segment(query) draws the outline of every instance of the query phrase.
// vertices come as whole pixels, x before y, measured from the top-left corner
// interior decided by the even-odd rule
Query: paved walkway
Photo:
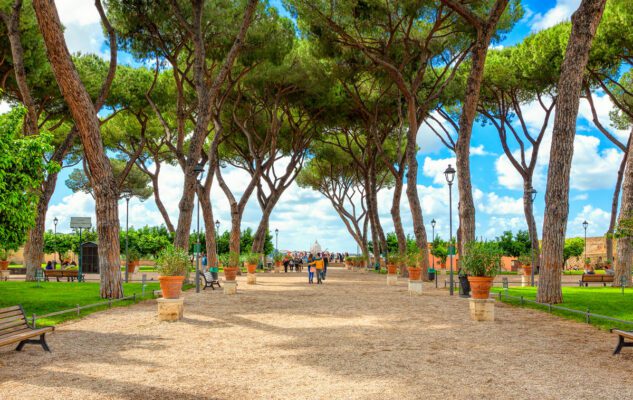
[[[28,346],[22,354],[7,347],[0,348],[0,399],[396,399],[530,399],[633,398],[633,351],[624,348],[622,357],[610,356],[616,338],[595,328],[536,311],[497,305],[497,322],[476,324],[468,319],[468,300],[448,297],[446,291],[427,287],[422,297],[409,297],[404,280],[394,287],[386,287],[386,276],[331,270],[324,286],[308,286],[305,274],[260,274],[256,286],[247,286],[240,276],[238,296],[224,296],[219,290],[186,294],[185,320],[178,323],[158,323],[155,317],[156,307],[152,300],[129,308],[114,308],[59,327],[49,340],[54,353],[46,354],[36,346]]]

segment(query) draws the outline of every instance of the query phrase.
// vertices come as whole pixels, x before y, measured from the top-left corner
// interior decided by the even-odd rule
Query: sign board
[[[91,217],[71,217],[70,226],[71,229],[78,229],[80,228],[87,229],[91,228]]]
[[[455,246],[449,244],[448,249],[448,255],[454,256],[456,254],[455,251]]]

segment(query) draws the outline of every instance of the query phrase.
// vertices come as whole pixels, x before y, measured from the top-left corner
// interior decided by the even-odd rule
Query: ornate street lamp
[[[56,231],[56,227],[59,221],[57,217],[56,216],[53,220],[54,226],[54,263],[57,264],[57,246]]]
[[[584,259],[585,263],[587,259],[587,229],[589,224],[586,220],[582,223],[584,230]]]
[[[195,276],[196,282],[196,293],[200,293],[200,270],[199,266],[200,256],[200,223],[199,225],[200,203],[199,196],[197,196],[197,222],[196,245],[196,272]],[[199,163],[194,167],[193,171],[197,178],[197,185],[199,185],[204,175],[204,164]]]
[[[449,243],[450,271],[449,279],[450,285],[449,291],[451,296],[454,294],[454,287],[453,262],[454,246],[452,250],[452,244],[452,186],[454,179],[456,171],[453,167],[449,164],[447,169],[444,172],[445,177],[448,184],[449,190]]]

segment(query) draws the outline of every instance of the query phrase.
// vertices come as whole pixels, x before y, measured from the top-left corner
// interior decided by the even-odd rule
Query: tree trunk
[[[151,177],[153,189],[154,199],[158,209],[162,216],[167,228],[170,233],[175,233],[175,230],[168,213],[160,196],[158,178],[158,174]]]
[[[525,216],[531,243],[531,248],[533,259],[536,264],[531,267],[536,268],[539,264],[539,244],[537,228],[533,212],[533,203],[531,193],[532,187],[532,183],[530,179],[524,181],[524,192],[523,196],[524,212]]]
[[[406,173],[407,183],[406,193],[408,200],[412,216],[414,232],[417,246],[420,249],[422,258],[421,263],[423,277],[428,277],[428,267],[429,263],[428,246],[428,241],[423,219],[421,206],[418,195],[417,184],[418,163],[416,158],[417,148],[416,140],[418,128],[415,99],[409,99],[407,102],[407,117],[409,128],[407,133],[406,158],[408,168]]]
[[[41,33],[45,43],[49,60],[57,82],[76,124],[84,149],[84,154],[89,166],[96,203],[97,229],[100,245],[98,249],[101,279],[100,293],[102,298],[119,298],[124,296],[121,283],[118,206],[117,188],[110,164],[101,141],[98,117],[94,106],[75,68],[65,42],[61,25],[54,2],[49,0],[34,0],[33,4]]]
[[[606,257],[608,261],[613,261],[613,235],[616,223],[618,211],[618,205],[622,183],[624,170],[627,163],[628,151],[624,152],[622,161],[618,172],[617,179],[613,195],[612,202],[610,222],[608,230],[605,236],[606,246]],[[629,142],[631,141],[629,137]]]
[[[406,253],[406,237],[400,213],[400,204],[403,186],[402,177],[395,177],[394,193],[393,194],[391,212],[395,232],[398,244],[398,252],[400,256],[404,256]],[[400,271],[401,275],[405,276],[408,272],[405,265],[401,263],[398,267]]]
[[[218,267],[218,261],[216,249],[216,235],[214,218],[210,196],[210,190],[208,191],[202,187],[198,192],[203,218],[205,229],[205,234],[206,250],[208,261],[208,266],[213,267]]]
[[[617,261],[615,264],[614,286],[621,286],[621,281],[623,277],[626,279],[626,286],[631,286],[631,278],[633,258],[633,235],[629,236],[623,236],[618,238],[617,247]],[[627,160],[624,174],[624,178],[622,188],[622,201],[619,218],[620,224],[627,220],[633,219],[633,164],[632,160]],[[629,140],[626,154],[630,154],[633,144],[633,140]]]
[[[264,250],[264,246],[266,241],[266,237],[269,230],[269,219],[274,207],[278,203],[279,196],[275,196],[277,197],[274,201],[269,198],[264,209],[262,211],[262,216],[259,224],[254,236],[254,238],[251,250],[254,253],[262,253]]]
[[[572,28],[563,63],[557,88],[558,94],[551,149],[545,200],[546,206],[544,215],[542,261],[537,297],[537,301],[545,303],[562,303],[561,278],[561,271],[564,262],[563,252],[569,205],[569,181],[577,116],[584,72],[595,33],[601,18],[606,0],[583,0],[577,11],[572,15]]]

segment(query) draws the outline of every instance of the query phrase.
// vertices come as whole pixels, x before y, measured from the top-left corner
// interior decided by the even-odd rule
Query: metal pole
[[[587,226],[584,226],[584,260],[586,263],[587,255]]]
[[[275,253],[276,255],[278,252],[278,229],[275,230],[276,236]]]
[[[200,243],[200,226],[199,222],[200,206],[199,196],[197,196],[197,233],[196,238],[197,236],[196,245],[196,271],[195,275],[196,283],[196,293],[200,293],[200,271],[199,267]]]
[[[79,228],[80,234],[79,249],[78,278],[78,282],[80,282],[83,280],[82,273],[82,255],[83,251],[82,244],[82,228]]]
[[[435,271],[435,287],[438,288],[438,283],[439,275],[437,269],[435,269],[435,259],[433,254],[432,253],[433,264],[433,268]],[[432,236],[433,242],[432,242],[433,244],[435,239],[434,228],[435,224],[432,224]]]
[[[449,246],[450,268],[450,277],[449,279],[450,283],[449,292],[452,297],[454,293],[453,260],[453,251],[451,250],[452,236],[452,182],[448,182],[449,190]]]
[[[125,282],[128,283],[129,281],[129,197],[126,196],[126,235],[125,252],[126,256],[125,271]]]
[[[57,263],[57,243],[56,234],[57,218],[55,218],[54,221],[54,244],[55,242],[54,249],[54,258],[55,266]]]
[[[535,284],[535,271],[534,254],[534,250],[532,247],[531,252],[531,286],[533,287]],[[529,195],[531,211],[532,217],[533,215],[533,201],[531,192],[530,191]],[[531,245],[531,247],[534,240],[534,238],[530,237]],[[530,222],[527,223],[531,223],[531,220]]]

